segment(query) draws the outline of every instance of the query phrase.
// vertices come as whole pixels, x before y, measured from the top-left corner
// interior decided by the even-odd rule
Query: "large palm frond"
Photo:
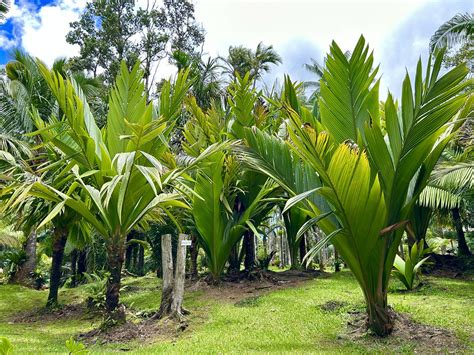
[[[8,12],[10,8],[10,0],[0,0],[0,24],[1,24],[5,21],[6,15]]]
[[[472,13],[458,13],[449,20],[440,26],[430,40],[430,51],[433,52],[436,48],[451,47],[456,44],[468,42],[473,40],[474,30],[474,17]]]

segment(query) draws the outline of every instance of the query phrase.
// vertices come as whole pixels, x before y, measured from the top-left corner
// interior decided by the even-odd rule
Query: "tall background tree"
[[[179,50],[191,54],[204,42],[204,32],[194,19],[194,6],[187,0],[171,1],[165,1],[162,7],[158,6],[157,2],[148,2],[145,8],[140,8],[135,0],[99,0],[88,3],[79,20],[71,23],[71,31],[65,36],[68,43],[79,45],[80,49],[79,55],[71,60],[73,68],[90,72],[94,76],[102,75],[110,88],[119,70],[120,64],[124,59],[130,69],[137,60],[141,61],[144,72],[145,85],[149,95],[151,90],[158,64],[164,58],[171,55],[173,50]]]

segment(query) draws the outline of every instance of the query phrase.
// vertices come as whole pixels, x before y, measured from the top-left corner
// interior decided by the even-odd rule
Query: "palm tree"
[[[102,132],[98,129],[83,93],[77,85],[69,80],[64,80],[60,74],[48,70],[44,65],[40,65],[41,72],[56,98],[65,118],[62,135],[56,135],[53,127],[44,127],[41,131],[43,140],[50,142],[67,156],[72,171],[76,176],[75,188],[65,193],[45,184],[35,183],[33,191],[36,195],[72,209],[90,223],[105,240],[110,277],[107,282],[106,297],[107,320],[121,322],[126,319],[122,308],[118,306],[121,282],[121,271],[124,258],[127,234],[138,225],[147,223],[146,216],[150,214],[158,218],[158,213],[165,213],[171,217],[170,207],[187,208],[179,192],[174,189],[174,183],[181,179],[184,169],[177,169],[166,143],[181,112],[181,103],[189,89],[188,71],[179,73],[173,87],[168,81],[162,87],[159,108],[148,102],[139,63],[129,72],[124,62],[120,71],[110,95],[107,125]],[[91,202],[94,212],[79,197],[75,189],[79,189]],[[196,159],[197,164],[212,149]],[[54,212],[59,213],[60,208],[56,208]]]
[[[373,58],[361,36],[350,58],[346,58],[336,43],[332,44],[321,86],[320,110],[322,122],[316,121],[309,111],[292,99],[286,103],[290,120],[289,145],[302,161],[308,163],[321,182],[311,189],[288,200],[285,210],[303,202],[326,236],[313,248],[313,252],[331,240],[358,281],[366,299],[369,328],[380,336],[388,335],[393,330],[393,322],[387,303],[388,284],[393,264],[408,218],[419,195],[426,185],[431,172],[444,148],[451,138],[453,130],[459,128],[459,124],[452,124],[453,119],[465,104],[467,95],[463,91],[470,83],[463,80],[469,72],[465,66],[457,67],[438,79],[443,53],[438,54],[432,66],[430,61],[423,81],[421,60],[417,66],[414,89],[408,75],[404,79],[400,113],[390,94],[385,103],[386,135],[380,129],[377,70],[372,68]],[[289,156],[285,147],[264,133],[247,129],[246,133],[251,152],[248,159],[254,168],[266,173],[288,188],[290,184],[283,179],[281,157]],[[317,194],[323,196],[328,205],[319,205],[311,201],[311,195]],[[291,91],[291,82],[287,81],[289,97],[297,97]],[[331,211],[336,219],[329,218]],[[292,195],[297,192],[287,189]]]
[[[306,70],[314,75],[316,80],[310,81],[305,81],[304,84],[305,88],[314,88],[315,90],[312,94],[310,98],[310,102],[312,102],[316,99],[319,94],[320,90],[320,79],[323,77],[324,67],[315,60],[316,59],[310,58],[311,63],[306,63],[305,62],[304,67]]]
[[[430,50],[432,53],[435,49],[445,47],[449,48],[456,44],[462,44],[473,40],[474,30],[474,13],[458,13],[449,20],[440,26],[431,38],[430,43]]]
[[[270,71],[272,64],[276,65],[282,62],[281,58],[271,45],[267,46],[260,42],[255,50],[241,46],[233,47],[229,47],[229,52],[228,56],[224,61],[226,67],[225,72],[230,75],[231,79],[232,80],[236,78],[236,74],[243,78],[249,72],[251,80],[254,81],[254,87],[256,81],[260,80],[263,74]]]
[[[10,4],[9,0],[0,0],[0,24],[2,24],[5,20],[6,15],[8,12],[10,8]]]
[[[447,151],[435,168],[427,186],[420,195],[420,199],[419,204],[430,211],[438,210],[442,213],[450,212],[458,240],[458,255],[472,255],[466,242],[461,215],[461,211],[473,201],[474,173],[474,167],[473,152],[472,148],[468,148],[467,150],[460,154]]]

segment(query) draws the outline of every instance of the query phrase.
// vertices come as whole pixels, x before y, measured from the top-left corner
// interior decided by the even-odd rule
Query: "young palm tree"
[[[41,72],[53,93],[64,115],[63,135],[56,135],[53,127],[44,127],[41,131],[43,140],[51,143],[68,157],[70,169],[76,176],[73,193],[66,193],[39,183],[34,184],[34,194],[72,209],[90,223],[106,241],[108,266],[110,274],[106,291],[106,306],[109,320],[122,322],[125,318],[123,309],[119,308],[119,295],[127,234],[149,214],[157,210],[170,215],[169,209],[173,207],[187,207],[173,185],[184,171],[176,169],[167,145],[174,125],[181,112],[181,104],[190,86],[187,71],[179,73],[174,86],[168,82],[162,87],[159,108],[148,102],[138,62],[130,73],[122,62],[121,70],[110,96],[107,125],[102,132],[97,127],[84,95],[74,81],[66,80],[59,74],[48,70],[45,66],[40,65]],[[92,201],[93,211],[79,198],[75,189],[79,189]]]
[[[399,112],[390,94],[385,103],[385,134],[381,130],[378,92],[377,69],[372,69],[373,58],[362,36],[350,58],[346,58],[338,46],[333,42],[326,64],[327,68],[322,80],[320,104],[321,123],[314,119],[309,111],[293,100],[286,103],[290,120],[289,145],[294,152],[313,169],[311,174],[317,174],[322,184],[287,201],[286,210],[299,203],[305,203],[326,236],[319,244],[331,240],[360,284],[366,300],[368,316],[368,327],[380,336],[388,335],[393,330],[393,322],[387,302],[388,284],[395,256],[403,234],[403,228],[441,153],[460,124],[452,122],[466,102],[467,95],[462,91],[472,83],[464,81],[468,71],[465,66],[456,67],[438,79],[442,58],[442,52],[436,57],[433,66],[429,61],[424,81],[422,77],[422,64],[418,63],[413,88],[408,74],[403,83],[401,106]],[[285,184],[280,169],[270,169],[268,161],[277,161],[281,158],[272,149],[279,146],[280,154],[283,148],[265,134],[246,129],[247,141],[253,151],[247,158],[253,166]],[[325,199],[336,220],[320,217],[327,215],[327,207],[310,201],[312,194],[319,194]]]

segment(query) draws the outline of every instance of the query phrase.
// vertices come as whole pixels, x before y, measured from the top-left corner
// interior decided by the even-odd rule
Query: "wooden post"
[[[159,312],[153,317],[159,319],[171,312],[171,308],[173,288],[173,264],[172,249],[171,234],[166,234],[162,236],[161,244],[163,277],[162,280],[162,297]]]
[[[184,314],[182,307],[184,295],[185,274],[186,252],[186,246],[183,244],[187,236],[184,234],[179,234],[177,252],[175,273],[174,276],[174,283],[172,300],[171,311],[171,315],[181,320]]]

